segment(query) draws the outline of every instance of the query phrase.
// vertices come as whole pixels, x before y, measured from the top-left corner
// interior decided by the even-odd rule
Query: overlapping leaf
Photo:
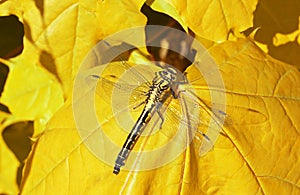
[[[218,42],[223,41],[227,39],[229,33],[234,31],[241,32],[253,26],[253,13],[256,7],[257,1],[258,0],[244,1],[237,0],[233,1],[187,1],[168,1],[158,0],[153,2],[152,7],[156,10],[165,12],[177,19],[183,26],[187,26],[198,35],[207,39],[212,40]],[[167,6],[170,9],[166,9]]]

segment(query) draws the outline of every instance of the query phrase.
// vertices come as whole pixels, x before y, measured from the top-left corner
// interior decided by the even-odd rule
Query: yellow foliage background
[[[300,12],[300,4],[298,0],[282,1],[253,0],[247,1],[234,0],[225,2],[208,0],[209,1],[159,0],[146,2],[154,10],[168,14],[178,21],[185,29],[189,28],[196,33],[196,37],[205,45],[219,66],[226,86],[227,110],[232,120],[231,125],[225,127],[213,150],[201,159],[190,148],[173,162],[155,170],[130,174],[124,171],[117,176],[113,175],[111,167],[103,163],[90,153],[78,135],[73,117],[71,96],[74,78],[84,57],[97,42],[105,37],[121,30],[146,24],[147,18],[139,11],[145,1],[136,0],[124,1],[117,0],[91,1],[26,0],[22,1],[8,0],[0,2],[0,16],[16,15],[24,26],[24,48],[21,54],[13,58],[0,60],[9,68],[7,79],[2,81],[4,86],[0,101],[7,109],[1,107],[0,114],[0,194],[105,194],[109,193],[148,194],[296,194],[300,194],[300,138],[300,104],[300,75],[298,70],[300,66]]]

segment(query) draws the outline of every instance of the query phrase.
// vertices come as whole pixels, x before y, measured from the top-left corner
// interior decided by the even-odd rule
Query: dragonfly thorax
[[[159,93],[166,90],[171,87],[176,80],[177,76],[176,78],[177,73],[175,69],[168,67],[169,68],[164,68],[164,69],[158,72],[156,72],[156,77],[154,78],[152,88],[155,90],[153,91],[159,90],[160,91]],[[155,89],[156,87],[156,90]]]
[[[176,79],[176,75],[177,73],[175,69],[169,67],[167,68],[166,68],[158,72],[159,76],[170,83],[175,81]]]

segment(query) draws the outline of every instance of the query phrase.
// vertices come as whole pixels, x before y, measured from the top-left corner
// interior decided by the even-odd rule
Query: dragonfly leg
[[[132,108],[135,109],[139,107],[145,103],[145,101],[142,102],[137,105]]]
[[[172,95],[176,100],[180,95],[181,93],[187,91],[184,89],[180,89],[178,83],[177,85],[172,85],[171,87],[171,91]]]
[[[156,110],[160,118],[161,118],[160,129],[162,129],[162,126],[164,122],[164,118],[162,114],[158,108],[157,110]]]

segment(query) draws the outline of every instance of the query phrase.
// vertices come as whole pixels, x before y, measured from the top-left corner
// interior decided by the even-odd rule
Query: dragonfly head
[[[160,77],[161,77],[165,80],[169,82],[173,82],[177,79],[176,78],[177,73],[175,69],[169,67],[167,68],[166,68],[159,72]]]

